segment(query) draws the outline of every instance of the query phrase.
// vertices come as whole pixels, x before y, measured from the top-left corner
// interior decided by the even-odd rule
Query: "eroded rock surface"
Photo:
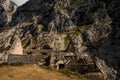
[[[120,54],[119,36],[120,36],[119,30],[120,31],[119,25],[120,19],[120,5],[119,0],[67,0],[29,0],[27,3],[17,8],[16,12],[12,15],[13,17],[9,28],[6,27],[0,34],[0,52],[4,52],[9,51],[12,45],[12,43],[16,40],[13,40],[15,35],[19,36],[21,41],[21,43],[24,49],[35,49],[40,50],[45,48],[49,46],[51,49],[56,50],[65,50],[68,44],[68,43],[72,41],[73,46],[75,47],[75,51],[79,58],[79,54],[80,55],[88,54],[96,56],[97,62],[105,76],[109,80],[119,80],[120,78],[120,74],[119,76],[120,70],[119,71],[120,62],[119,64],[120,60],[119,58]],[[10,18],[8,21],[7,18],[6,11],[1,4],[0,9],[1,21],[0,25],[4,26],[3,25],[10,21]]]
[[[15,3],[9,0],[1,0],[0,3],[0,17],[1,15],[0,20],[0,27],[7,25],[11,22],[13,14],[16,10],[17,6]]]

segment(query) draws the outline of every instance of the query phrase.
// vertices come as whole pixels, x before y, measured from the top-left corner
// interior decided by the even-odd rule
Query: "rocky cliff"
[[[28,2],[21,6],[17,8],[16,12],[14,7],[10,8],[11,10],[12,8],[12,20],[8,18],[9,14],[8,15],[9,7],[7,11],[4,6],[1,6],[5,3],[0,3],[1,4],[0,9],[1,11],[0,16],[1,14],[0,23],[1,27],[0,40],[0,52],[5,52],[10,50],[13,43],[14,44],[15,39],[14,41],[16,35],[19,36],[22,45],[24,49],[47,49],[48,47],[54,50],[65,50],[69,42],[71,41],[75,48],[75,51],[79,58],[79,55],[90,54],[95,56],[97,60],[97,62],[105,76],[110,80],[119,80],[120,78],[120,74],[119,76],[120,70],[119,71],[120,62],[119,56],[120,56],[119,50],[120,51],[119,43],[120,27],[119,29],[120,5],[119,0],[88,0],[34,0],[29,0]],[[7,26],[3,28],[2,26]],[[5,24],[9,23],[9,25]],[[14,5],[9,5],[12,6]]]
[[[9,0],[1,0],[0,3],[0,17],[1,15],[0,20],[0,27],[5,26],[9,24],[11,22],[13,13],[16,11],[17,5],[13,2]]]

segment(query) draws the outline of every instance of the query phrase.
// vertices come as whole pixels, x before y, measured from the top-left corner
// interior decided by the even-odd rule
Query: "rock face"
[[[0,27],[7,25],[11,22],[13,13],[16,11],[17,5],[13,2],[9,0],[1,0],[0,3],[0,13],[1,11],[0,16],[1,16],[0,19],[0,24],[1,26]]]
[[[119,76],[120,70],[119,71],[120,62],[119,64],[120,60],[119,58],[120,54],[119,36],[120,36],[119,30],[120,31],[119,25],[120,19],[120,5],[119,0],[88,0],[29,0],[27,3],[17,8],[16,12],[14,13],[15,7],[12,11],[13,15],[12,16],[12,21],[8,18],[9,16],[6,12],[7,10],[2,5],[5,3],[1,3],[0,8],[0,16],[1,14],[0,21],[0,25],[3,26],[8,23],[10,22],[10,27],[5,27],[5,28],[0,34],[0,52],[4,52],[9,51],[11,47],[15,40],[14,39],[15,35],[19,36],[23,47],[25,49],[35,49],[39,50],[43,49],[64,50],[65,50],[69,42],[72,41],[72,43],[75,48],[75,52],[77,53],[78,57],[80,57],[79,55],[89,54],[95,56],[97,60],[97,62],[105,76],[109,80],[119,80],[120,78],[120,74]]]

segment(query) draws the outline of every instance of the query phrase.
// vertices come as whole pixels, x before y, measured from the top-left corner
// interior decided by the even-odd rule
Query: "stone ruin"
[[[44,65],[49,66],[53,69],[67,69],[71,71],[79,73],[85,75],[89,78],[90,76],[91,80],[95,79],[96,80],[102,80],[104,78],[101,69],[100,71],[100,67],[96,64],[95,56],[94,55],[90,55],[86,53],[80,54],[78,57],[78,55],[74,50],[74,46],[71,45],[71,43],[69,43],[67,48],[65,48],[67,49],[62,51],[52,50],[53,49],[49,47],[49,45],[43,47],[43,50],[34,50],[36,49],[28,50],[30,49],[26,50],[23,50],[23,49],[20,38],[17,36],[14,41],[10,50],[9,49],[9,53],[4,56],[3,54],[1,59],[8,63],[9,64],[20,63],[27,64],[31,64]],[[93,73],[97,74],[99,75],[94,75]],[[91,75],[95,77],[91,78]],[[97,77],[98,76],[100,77]]]

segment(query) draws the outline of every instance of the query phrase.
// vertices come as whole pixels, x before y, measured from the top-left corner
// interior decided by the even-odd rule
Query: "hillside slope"
[[[1,77],[0,75],[0,80],[86,80],[84,78],[76,76],[73,75],[73,77],[69,77],[59,72],[45,69],[46,68],[42,68],[36,65],[25,65],[21,66],[4,66],[0,67],[0,73]]]

